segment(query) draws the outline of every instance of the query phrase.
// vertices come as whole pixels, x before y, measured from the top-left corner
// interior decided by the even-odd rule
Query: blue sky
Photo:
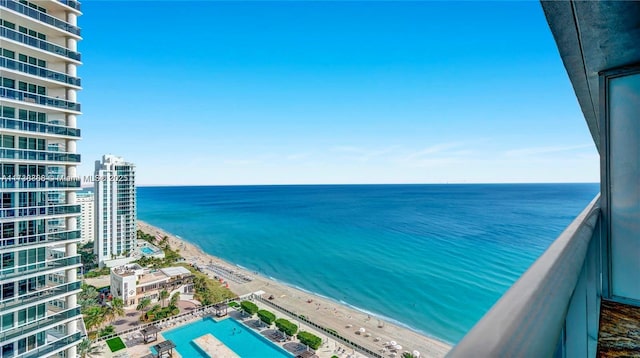
[[[598,182],[598,156],[538,2],[327,2],[85,1],[79,22],[84,37],[80,44],[84,65],[79,69],[84,88],[79,97],[84,109],[79,121],[83,137],[78,149],[83,156],[81,175],[92,174],[93,162],[106,152],[119,155],[136,164],[138,185],[370,183]]]

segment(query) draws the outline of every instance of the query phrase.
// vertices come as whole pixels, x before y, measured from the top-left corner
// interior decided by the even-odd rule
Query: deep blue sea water
[[[301,186],[138,187],[138,215],[140,219],[192,242],[213,255],[284,282],[393,320],[430,336],[455,344],[587,205],[599,191],[599,184],[478,184],[474,185],[359,185]]]

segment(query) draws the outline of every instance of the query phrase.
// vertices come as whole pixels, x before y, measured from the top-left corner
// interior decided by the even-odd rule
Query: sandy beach
[[[144,222],[138,220],[138,228],[144,232],[159,237],[167,236],[171,247],[180,249],[180,254],[190,263],[202,268],[211,276],[223,277],[228,283],[231,290],[240,296],[261,290],[265,292],[263,298],[274,296],[273,303],[306,317],[311,321],[321,326],[335,330],[342,336],[374,352],[378,352],[384,356],[391,356],[389,351],[382,352],[385,343],[393,341],[402,346],[401,351],[419,351],[422,357],[443,357],[451,349],[450,345],[422,335],[410,330],[327,299],[293,288],[238,267],[219,258],[204,252],[194,245],[171,234]],[[360,328],[365,328],[365,335],[359,332]]]

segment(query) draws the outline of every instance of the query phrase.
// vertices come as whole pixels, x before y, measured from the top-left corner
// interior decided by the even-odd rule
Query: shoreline
[[[259,273],[205,252],[202,248],[178,236],[138,219],[138,229],[155,237],[167,236],[170,247],[178,250],[188,263],[197,265],[209,275],[216,275],[224,278],[233,292],[239,296],[258,291],[265,291],[264,297],[274,296],[273,302],[306,317],[315,323],[334,330],[344,337],[375,352],[379,352],[383,347],[383,343],[394,341],[403,346],[403,350],[419,350],[424,357],[443,357],[452,348],[450,344],[429,336],[389,317],[383,317],[355,306],[324,296]],[[229,275],[238,275],[234,277],[251,277],[253,280],[235,280]],[[365,328],[367,335],[362,335],[357,331],[361,328]],[[376,342],[373,338],[380,338]]]

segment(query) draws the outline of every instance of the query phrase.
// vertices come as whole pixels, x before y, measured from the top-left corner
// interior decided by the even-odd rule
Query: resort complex
[[[81,264],[76,245],[81,239],[78,223],[80,208],[76,201],[76,192],[81,187],[75,171],[81,160],[76,148],[80,133],[78,123],[81,107],[76,98],[82,84],[76,73],[82,58],[76,46],[81,38],[77,22],[81,5],[74,0],[56,1],[33,1],[1,0],[0,6],[0,163],[2,178],[0,189],[2,204],[0,219],[1,230],[0,247],[0,357],[76,357],[78,345],[85,335],[80,308],[77,299],[81,284],[77,275]]]
[[[129,255],[136,247],[136,201],[135,178],[135,164],[125,162],[123,158],[111,155],[104,155],[101,161],[95,162],[94,191],[95,203],[94,207],[95,213],[94,245],[98,263],[101,267],[105,265],[110,267],[130,262]]]

